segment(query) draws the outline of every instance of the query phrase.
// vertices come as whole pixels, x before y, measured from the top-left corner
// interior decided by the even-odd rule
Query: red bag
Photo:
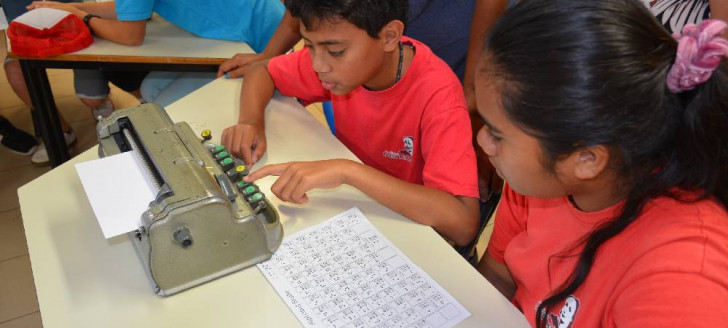
[[[80,50],[89,46],[93,41],[90,31],[80,18],[66,11],[52,8],[39,8],[30,11],[14,19],[9,25],[7,32],[11,48],[11,52],[19,56],[28,57],[48,57]]]

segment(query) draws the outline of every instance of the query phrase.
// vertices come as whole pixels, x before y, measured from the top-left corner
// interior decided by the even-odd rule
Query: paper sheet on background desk
[[[8,28],[8,22],[3,10],[2,11],[2,7],[0,7],[0,30],[3,30]]]
[[[319,327],[417,327],[450,328],[468,317],[470,313],[436,282],[410,260],[372,225],[359,209],[353,208],[316,226],[304,230],[285,238],[280,247],[269,261],[258,264],[259,268],[303,325],[308,328]]]
[[[95,215],[100,225],[105,238],[109,238],[135,230],[141,225],[140,221],[141,215],[148,207],[149,203],[155,198],[155,192],[132,151],[119,154],[76,164],[76,169]]]

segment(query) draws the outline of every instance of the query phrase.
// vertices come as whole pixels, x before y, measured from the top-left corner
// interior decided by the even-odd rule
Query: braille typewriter
[[[156,192],[156,197],[141,215],[141,226],[129,235],[157,295],[168,296],[269,259],[281,243],[283,232],[278,214],[255,184],[245,183],[242,179],[249,171],[241,161],[234,158],[222,146],[211,143],[210,130],[203,131],[200,140],[186,122],[174,123],[162,108],[154,104],[144,104],[137,107],[115,111],[112,115],[98,123],[99,155],[103,157],[129,151],[135,154]]]

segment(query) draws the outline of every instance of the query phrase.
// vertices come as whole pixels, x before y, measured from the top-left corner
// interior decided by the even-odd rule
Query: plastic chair
[[[333,107],[331,101],[327,101],[322,103],[324,115],[331,132],[334,135],[336,135],[336,131],[334,117]]]

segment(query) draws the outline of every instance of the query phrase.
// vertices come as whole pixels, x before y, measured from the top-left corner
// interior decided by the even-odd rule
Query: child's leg
[[[4,68],[9,84],[18,97],[32,110],[33,108],[26,82],[25,81],[18,60],[9,58],[4,59]],[[59,112],[59,119],[63,131],[66,132],[70,131],[70,127]],[[35,116],[34,118],[34,124],[35,122]],[[36,137],[38,134],[36,131]]]
[[[216,78],[216,72],[151,72],[144,80],[141,87],[141,92],[144,99],[149,102],[153,102],[163,107],[167,106],[179,99],[207,84]]]
[[[21,69],[20,65],[18,60],[10,58],[6,58],[4,61],[4,69],[9,83],[11,87],[18,97],[30,108],[32,108],[32,104],[28,90]]]
[[[92,114],[97,120],[99,116],[104,117],[110,115],[113,111],[113,105],[108,98],[110,90],[108,85],[108,81],[101,70],[96,70],[74,69],[74,85],[76,94],[84,104],[85,104],[92,110]]]
[[[144,79],[149,73],[149,71],[103,71],[104,77],[120,89],[133,95],[141,101],[142,99],[140,88]]]

